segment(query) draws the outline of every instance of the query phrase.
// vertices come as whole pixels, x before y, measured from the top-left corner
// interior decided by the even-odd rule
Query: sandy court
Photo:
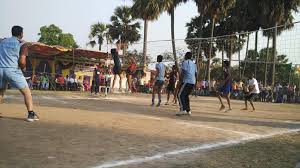
[[[178,158],[193,155],[201,155],[206,149],[223,147],[256,139],[270,137],[300,129],[300,105],[256,103],[257,111],[253,112],[241,111],[244,102],[238,101],[233,101],[233,111],[226,113],[218,111],[219,105],[216,98],[208,97],[192,97],[192,116],[175,117],[175,113],[179,110],[177,106],[150,107],[151,96],[142,94],[126,95],[111,95],[107,98],[91,96],[85,93],[55,92],[34,92],[33,95],[36,108],[41,120],[33,123],[28,123],[23,120],[26,113],[21,96],[10,90],[5,98],[5,103],[0,105],[0,112],[2,116],[0,120],[0,130],[1,134],[0,141],[0,167],[43,167],[47,168],[62,167],[141,167],[161,167],[158,165],[172,165],[178,162]]]

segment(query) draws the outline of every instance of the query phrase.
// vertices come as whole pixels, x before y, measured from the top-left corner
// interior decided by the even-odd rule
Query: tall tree
[[[121,45],[123,50],[123,55],[125,55],[129,44],[131,44],[140,40],[141,36],[139,32],[140,28],[140,23],[133,17],[131,8],[126,6],[120,6],[115,9],[114,14],[111,18],[111,22],[112,22],[108,27],[108,33],[112,39],[122,43]]]
[[[99,45],[99,50],[100,52],[104,41],[104,39],[108,40],[110,39],[105,39],[109,36],[107,36],[108,30],[108,26],[106,24],[102,23],[98,23],[100,22],[97,23],[92,25],[90,29],[90,32],[89,37],[90,41],[91,42],[87,43],[93,47],[97,44]]]
[[[38,41],[39,42],[49,45],[58,45],[69,48],[77,48],[79,47],[76,43],[72,34],[68,33],[63,33],[63,31],[57,26],[53,24],[52,24],[48,26],[43,26],[40,28],[40,32],[38,34],[40,37]]]
[[[263,27],[267,25],[268,27],[271,25],[276,27],[274,32],[273,33],[273,52],[274,56],[273,65],[272,70],[273,68],[272,81],[272,87],[274,87],[276,76],[275,66],[276,60],[276,49],[277,45],[276,40],[276,36],[278,35],[278,31],[277,26],[282,23],[284,23],[291,17],[293,12],[298,12],[298,9],[300,5],[300,0],[266,0],[259,2],[259,3],[261,11],[260,20],[261,24]]]
[[[211,29],[210,44],[209,49],[208,66],[208,80],[210,83],[210,64],[212,56],[213,46],[213,40],[215,24],[216,20],[218,20],[223,17],[227,16],[228,12],[228,10],[234,6],[235,4],[235,0],[219,0],[217,1],[213,0],[205,1],[205,2],[202,0],[197,0],[195,1],[198,7],[198,9],[201,9],[205,11],[198,11],[201,13],[207,13],[211,20]],[[211,86],[209,86],[210,91],[211,90]],[[203,5],[203,7],[200,6]]]
[[[173,55],[175,62],[175,67],[176,65],[177,69],[179,69],[178,58],[177,60],[176,50],[175,33],[175,8],[182,3],[185,3],[189,0],[172,0],[170,7],[168,4],[165,6],[169,6],[169,9],[167,9],[168,13],[171,17],[171,33],[172,45]],[[167,0],[166,2],[168,3]]]
[[[172,2],[171,0],[163,0],[165,1],[159,0],[131,0],[133,1],[132,12],[134,16],[143,20],[144,20],[144,41],[143,46],[144,64],[144,68],[146,68],[146,60],[147,52],[148,26],[148,22],[151,21],[158,19],[159,15],[165,10],[168,9]]]

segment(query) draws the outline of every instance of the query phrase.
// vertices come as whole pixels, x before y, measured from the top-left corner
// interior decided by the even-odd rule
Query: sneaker
[[[31,122],[39,120],[39,119],[38,115],[34,112],[30,112],[29,111],[28,116],[26,120],[29,122]]]
[[[193,113],[190,111],[188,111],[186,115],[191,115]]]
[[[185,115],[188,113],[185,111],[180,111],[176,113],[176,116],[180,116]]]

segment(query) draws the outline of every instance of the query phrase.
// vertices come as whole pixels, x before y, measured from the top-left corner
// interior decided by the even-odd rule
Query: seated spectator
[[[56,88],[59,88],[60,90],[64,90],[65,86],[65,78],[61,75],[59,75],[56,79]]]
[[[33,75],[32,79],[33,83],[33,89],[40,89],[40,81],[38,75]]]
[[[75,79],[76,86],[76,90],[83,91],[84,91],[83,80],[82,76],[78,76],[80,77],[77,79]]]
[[[28,84],[29,89],[33,90],[31,89],[33,89],[33,84],[32,77],[26,77],[26,80]]]
[[[49,88],[49,78],[46,74],[42,74],[41,79],[40,77],[41,85],[41,89],[44,90],[48,90]]]

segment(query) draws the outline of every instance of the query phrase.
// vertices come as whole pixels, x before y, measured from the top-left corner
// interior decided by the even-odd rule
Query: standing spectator
[[[76,83],[75,82],[75,78],[72,78],[75,76],[70,77],[72,76],[69,76],[69,89],[67,90],[74,91],[75,89]]]
[[[283,98],[282,99],[282,103],[286,103],[288,99],[289,86],[287,83],[286,86],[285,85],[282,89]]]
[[[93,77],[91,92],[92,95],[93,91],[96,95],[99,93],[100,79],[99,77],[100,73],[98,69],[96,68],[94,68]]]

